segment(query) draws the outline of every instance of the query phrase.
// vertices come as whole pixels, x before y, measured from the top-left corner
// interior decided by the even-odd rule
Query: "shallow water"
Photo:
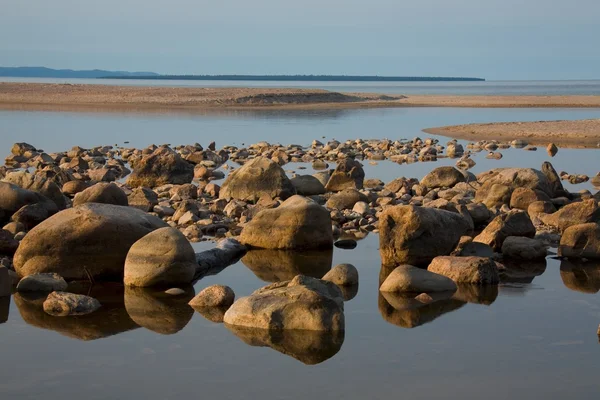
[[[274,280],[290,278],[298,272],[320,277],[333,265],[349,261],[358,268],[361,280],[356,296],[346,303],[346,331],[342,337],[301,334],[276,338],[272,348],[265,345],[266,337],[237,334],[193,311],[186,303],[147,293],[97,285],[89,292],[103,303],[103,309],[86,317],[51,318],[45,315],[36,301],[19,297],[0,301],[0,331],[1,365],[0,390],[3,399],[126,398],[172,399],[202,395],[214,398],[268,398],[301,399],[309,397],[355,399],[404,397],[414,399],[449,398],[479,399],[532,398],[561,399],[568,397],[581,399],[596,398],[600,388],[596,374],[600,349],[596,332],[600,319],[600,265],[576,266],[548,258],[547,265],[522,265],[513,272],[513,278],[496,289],[479,291],[461,289],[460,295],[417,310],[403,309],[404,301],[379,295],[380,265],[377,235],[370,234],[353,250],[335,249],[332,256],[300,260],[285,253],[253,253],[218,274],[204,278],[195,285],[194,292],[216,283],[230,285],[239,298]],[[5,156],[14,142],[25,141],[49,151],[61,151],[76,145],[86,147],[130,141],[129,146],[142,147],[152,143],[182,144],[217,140],[217,146],[267,141],[308,145],[313,139],[400,138],[425,137],[422,128],[469,122],[589,118],[600,117],[598,110],[529,109],[525,110],[428,108],[293,112],[223,112],[216,114],[170,113],[108,113],[0,112],[0,148]],[[598,150],[562,149],[551,159],[542,147],[536,153],[515,149],[503,150],[503,160],[486,160],[484,152],[475,156],[475,173],[501,166],[538,167],[549,159],[557,170],[593,175],[599,171]],[[435,166],[453,164],[455,160],[443,159],[438,162],[400,165],[389,162],[365,163],[366,176],[389,181],[400,176],[421,178]],[[309,174],[313,170],[299,170],[300,164],[288,164],[283,168]],[[564,185],[570,190],[591,189],[590,184]],[[211,242],[194,244],[196,252],[213,247]]]

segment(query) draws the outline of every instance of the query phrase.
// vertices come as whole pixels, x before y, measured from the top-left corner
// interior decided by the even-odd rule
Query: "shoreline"
[[[522,139],[533,145],[547,145],[551,143],[564,147],[577,148],[600,148],[600,118],[598,119],[521,122],[510,122],[488,123],[469,124],[439,127],[423,129],[423,132],[455,139],[459,139],[471,141],[488,140],[510,141],[517,139]]]
[[[184,88],[98,85],[88,84],[56,84],[0,82],[0,109],[8,110],[89,111],[117,111],[138,110],[142,111],[211,110],[303,109],[334,109],[430,107],[491,108],[600,108],[600,96],[584,95],[554,96],[535,96],[525,95],[513,96],[463,95],[389,95],[373,93],[348,93],[334,92],[318,89],[260,88]]]

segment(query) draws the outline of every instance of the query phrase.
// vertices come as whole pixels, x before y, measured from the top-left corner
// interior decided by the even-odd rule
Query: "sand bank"
[[[589,119],[570,121],[564,120],[556,121],[521,122],[473,124],[450,126],[427,129],[423,130],[428,133],[473,141],[484,140],[495,140],[508,141],[516,139],[525,139],[529,144],[542,145],[553,143],[567,147],[598,147],[600,143],[600,119]]]

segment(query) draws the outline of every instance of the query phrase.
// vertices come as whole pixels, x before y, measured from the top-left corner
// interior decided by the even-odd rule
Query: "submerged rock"
[[[456,291],[456,285],[453,280],[441,275],[423,269],[408,265],[400,265],[391,272],[380,287],[379,291],[396,293],[399,292],[425,293],[438,292],[452,292]]]
[[[310,199],[297,195],[288,199],[275,209],[266,209],[259,212],[243,229],[239,239],[242,244],[255,248],[274,249],[296,249],[301,250],[308,249],[331,248],[333,244],[333,237],[330,216],[326,209]]]
[[[62,211],[43,222],[30,231],[22,241],[14,257],[15,270],[21,277],[37,273],[55,272],[70,280],[87,280],[91,277],[97,279],[122,280],[126,255],[133,243],[152,231],[167,226],[162,220],[134,208],[103,204],[90,203]]]
[[[83,315],[90,314],[102,306],[99,301],[91,297],[83,295],[64,292],[54,291],[48,295],[47,299],[43,302],[43,308],[46,313],[53,316],[59,316],[61,317],[75,315]]]
[[[385,209],[380,218],[379,226],[380,236],[380,252],[383,264],[387,266],[404,264],[415,265],[427,265],[435,256],[451,254],[462,236],[466,234],[470,228],[469,222],[460,214],[438,209],[412,206],[396,206]]]
[[[320,250],[300,251],[272,250],[256,249],[248,251],[241,261],[245,265],[260,279],[266,282],[273,282],[288,281],[299,275],[309,276],[315,278],[322,278],[332,267],[333,249]]]
[[[330,282],[299,275],[290,281],[275,283],[253,292],[250,296],[241,298],[235,302],[225,315],[224,320],[226,324],[251,328],[278,330],[290,330],[335,331],[344,330],[343,297],[338,286]]]

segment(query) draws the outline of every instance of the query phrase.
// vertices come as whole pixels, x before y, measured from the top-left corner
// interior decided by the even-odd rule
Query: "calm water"
[[[275,81],[271,82],[261,81],[198,81],[176,80],[125,80],[103,79],[65,79],[43,78],[14,78],[0,77],[0,81],[19,82],[66,83],[149,86],[190,87],[277,87],[300,88],[319,88],[332,91],[355,92],[371,92],[391,94],[434,94],[463,95],[600,95],[600,80],[574,81],[500,81],[454,82],[289,82]]]
[[[597,375],[600,346],[596,332],[600,319],[600,265],[579,266],[548,259],[546,265],[521,265],[497,291],[461,292],[461,297],[416,310],[403,310],[396,299],[381,297],[378,292],[380,269],[377,235],[368,235],[354,251],[334,249],[333,256],[307,265],[282,253],[250,255],[216,275],[205,278],[195,285],[195,293],[214,283],[230,285],[239,298],[275,279],[285,279],[299,272],[320,277],[332,265],[348,261],[360,270],[360,287],[355,297],[346,303],[346,331],[343,338],[335,338],[333,347],[331,338],[305,336],[269,347],[259,338],[238,337],[221,324],[214,323],[185,305],[144,294],[96,287],[91,291],[105,306],[95,314],[78,318],[54,318],[45,316],[35,302],[15,296],[0,306],[0,340],[1,355],[0,386],[1,399],[109,399],[177,399],[201,396],[213,398],[275,398],[290,399],[319,398],[360,399],[505,398],[595,399],[600,391]],[[217,145],[251,143],[264,139],[271,142],[309,144],[313,139],[400,138],[425,137],[421,128],[471,122],[599,118],[599,110],[529,109],[525,110],[428,108],[293,112],[223,112],[216,114],[180,113],[150,114],[22,112],[0,111],[0,156],[8,154],[12,142],[25,141],[49,151],[130,141],[130,146],[142,147],[152,143],[181,144],[217,140]],[[557,170],[593,175],[600,171],[598,151],[561,149],[552,161]],[[486,160],[483,153],[476,156],[474,173],[500,166],[536,166],[550,158],[541,147],[537,152],[509,149],[502,160]],[[401,166],[387,162],[365,166],[367,176],[388,181],[399,176],[421,177],[434,167],[452,163],[451,159],[434,163],[419,163]],[[194,244],[197,252],[212,247],[210,243]],[[574,191],[592,187],[584,184],[567,187]],[[147,312],[143,315],[133,312],[132,303]],[[265,260],[282,268],[269,269]],[[298,164],[289,164],[286,170],[297,170]],[[312,348],[299,346],[312,340]]]

